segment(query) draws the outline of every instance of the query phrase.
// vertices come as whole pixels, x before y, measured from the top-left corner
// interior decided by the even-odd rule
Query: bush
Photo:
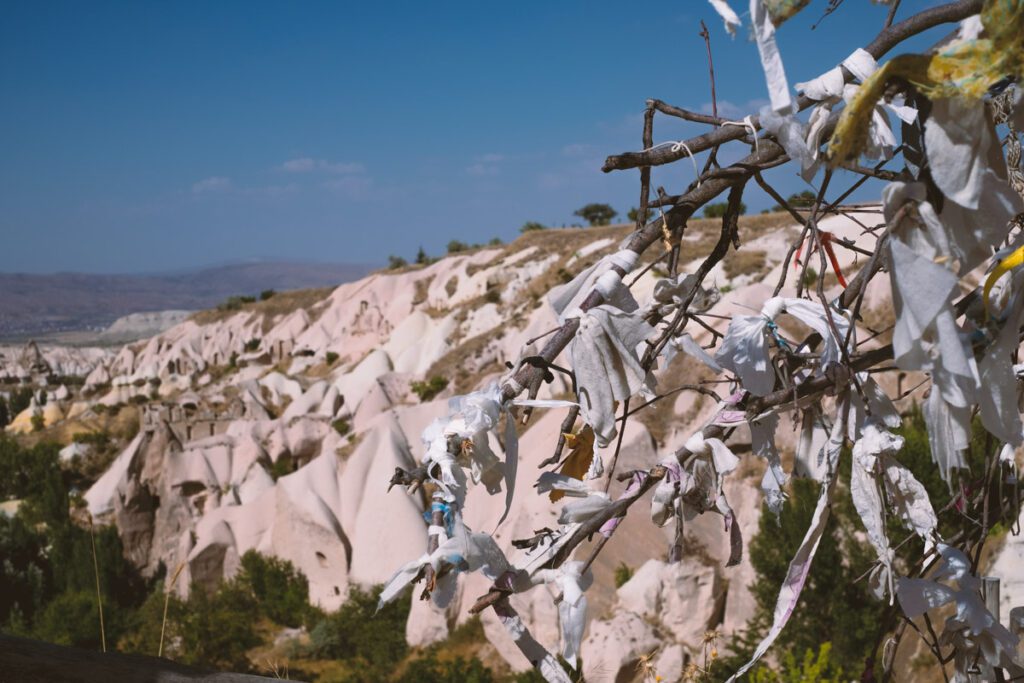
[[[332,351],[328,351],[325,356],[326,363],[329,365],[333,365],[340,357],[338,353]]]
[[[348,420],[344,419],[337,419],[332,422],[331,425],[339,435],[344,436],[348,434],[351,430],[351,426]]]
[[[217,310],[224,312],[235,311],[240,310],[243,305],[253,303],[257,300],[252,296],[232,296],[217,306]]]
[[[9,407],[10,419],[14,418],[30,406],[33,395],[32,389],[26,387],[24,388],[16,389],[11,393],[9,401]]]
[[[614,582],[617,589],[629,581],[632,577],[634,573],[634,569],[623,562],[614,569]]]
[[[426,265],[430,263],[430,259],[424,250],[422,246],[418,248],[415,260],[416,265]]]
[[[403,673],[403,680],[414,681],[418,683],[491,683],[495,680],[491,671],[477,657],[467,660],[461,657],[457,657],[452,660],[439,660],[435,651],[430,650],[422,656],[411,661]]]
[[[385,680],[409,650],[404,638],[405,624],[412,600],[408,594],[377,611],[377,601],[380,591],[380,586],[368,592],[358,587],[352,587],[345,602],[337,612],[328,615],[313,628],[310,635],[310,648],[313,654],[319,658],[343,659],[348,664],[359,661],[377,673],[377,677],[368,676],[365,680]]]
[[[41,613],[31,635],[38,639],[58,644],[99,650],[102,644],[99,611],[96,593],[84,591],[68,591],[59,595],[51,601]],[[108,639],[121,630],[115,626],[117,610],[114,606],[104,603],[104,629]],[[114,643],[110,640],[107,647]]]
[[[519,232],[523,234],[534,231],[539,231],[547,229],[546,226],[538,222],[532,221],[528,221],[522,225]]]
[[[453,240],[448,243],[447,248],[447,253],[452,254],[468,250],[471,247],[467,244],[458,240]]]
[[[243,347],[243,351],[247,353],[255,352],[259,349],[261,342],[261,338],[252,338],[244,343]]]
[[[435,376],[425,381],[415,381],[411,383],[410,388],[419,398],[423,402],[431,400],[447,387],[448,381],[445,377]]]
[[[180,660],[184,663],[240,672],[248,671],[251,666],[245,652],[260,643],[260,638],[255,629],[260,610],[256,599],[243,583],[237,581],[224,582],[215,592],[209,592],[197,585],[193,586],[187,604],[176,627],[180,637]]]
[[[30,419],[33,431],[37,432],[42,431],[45,427],[45,420],[41,414],[32,415]]]
[[[398,256],[392,255],[388,255],[388,269],[392,270],[396,270],[404,267],[408,265],[408,262],[403,258]]]
[[[803,276],[802,283],[805,288],[809,288],[815,285],[818,278],[818,274],[815,268],[811,266],[808,266]]]
[[[276,291],[272,289],[266,289],[261,292],[259,296],[260,301],[266,301],[270,299],[276,295]]]
[[[504,243],[502,239],[498,237],[494,237],[488,241],[487,246],[497,247],[498,246],[502,246]]]
[[[706,218],[720,218],[725,216],[727,210],[728,204],[724,202],[722,203],[708,204],[703,208],[703,213]],[[746,214],[747,210],[746,204],[740,201],[739,214],[742,215]]]
[[[267,617],[276,623],[291,627],[297,627],[303,624],[310,612],[310,606],[308,602],[308,579],[289,562],[278,558],[265,556],[251,550],[245,553],[241,559],[241,570],[238,576],[238,581],[250,589],[258,602],[259,609]]]

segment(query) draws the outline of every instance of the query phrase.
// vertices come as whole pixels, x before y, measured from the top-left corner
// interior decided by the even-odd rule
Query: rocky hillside
[[[425,497],[387,486],[396,467],[414,468],[422,455],[421,432],[446,409],[446,399],[493,383],[557,322],[545,294],[617,247],[628,227],[531,232],[510,245],[455,254],[427,266],[375,273],[332,290],[293,291],[231,311],[205,311],[150,339],[109,352],[83,350],[71,361],[55,350],[35,352],[64,374],[87,374],[82,387],[52,387],[45,405],[35,398],[8,429],[30,433],[35,415],[64,438],[125,406],[138,406],[139,430],[84,496],[85,510],[93,519],[117,526],[131,561],[148,572],[181,570],[174,589],[184,594],[192,584],[214,584],[237,570],[241,556],[250,549],[289,560],[309,578],[311,600],[329,610],[341,605],[351,584],[368,586],[386,581],[396,568],[426,552]],[[660,644],[655,667],[667,681],[701,651],[705,631],[737,632],[753,614],[750,562],[725,569],[730,544],[718,518],[687,521],[685,558],[678,565],[663,562],[670,539],[641,512],[630,516],[594,566],[596,586],[588,592],[594,616],[581,654],[590,680],[619,680]],[[730,255],[710,276],[722,295],[708,313],[730,315],[769,299],[796,229],[786,216],[772,214],[741,219],[742,252]],[[551,455],[564,414],[539,409],[521,430],[514,514],[499,527],[495,538],[512,559],[512,541],[557,525],[558,507],[533,489],[540,462]],[[639,414],[626,428],[618,471],[650,466],[662,453],[678,446],[719,407],[710,397],[686,391]],[[412,645],[440,640],[468,617],[468,607],[489,588],[483,576],[468,575],[447,612],[415,599],[405,634]],[[741,466],[746,476],[728,480],[727,490],[745,539],[754,535],[762,506],[758,484],[764,467],[751,458]],[[552,646],[558,639],[558,611],[547,592],[538,590],[511,599],[538,639]],[[505,492],[476,485],[466,501],[466,523],[474,529],[493,530],[504,512]],[[660,387],[712,378],[712,374],[683,353],[657,373]],[[684,237],[684,253],[696,259],[718,238],[718,222],[692,221]],[[482,615],[489,639],[516,669],[528,665],[489,610]],[[856,243],[862,227],[847,217],[831,217],[821,227]],[[25,359],[10,350],[0,357],[8,377],[32,376]],[[632,288],[639,302],[648,300],[661,273],[654,266]],[[883,292],[872,294],[862,312],[869,326],[885,327],[885,311],[871,306]],[[570,387],[557,373],[541,397],[566,397]],[[613,575],[622,562],[635,569],[633,577],[616,590]],[[779,428],[780,447],[792,452],[795,429]],[[1004,604],[1022,602],[1018,587],[1004,591]],[[839,249],[844,268],[852,267],[857,252]],[[695,327],[690,334],[707,345],[712,333]],[[728,396],[728,384],[708,384],[720,397]],[[1012,539],[1008,552],[1022,552]]]

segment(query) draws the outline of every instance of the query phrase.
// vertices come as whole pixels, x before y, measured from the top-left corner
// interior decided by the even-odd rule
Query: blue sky
[[[692,109],[709,109],[710,96],[699,19],[711,29],[721,113],[735,118],[757,109],[767,97],[755,47],[744,32],[730,40],[710,6],[701,0],[456,2],[7,2],[0,23],[0,272],[149,272],[252,259],[381,263],[390,253],[410,257],[420,245],[436,255],[451,240],[513,239],[523,222],[572,223],[574,210],[587,202],[609,202],[623,214],[638,201],[638,172],[600,173],[605,155],[639,148],[644,100],[650,96]],[[810,33],[827,2],[818,0],[779,31],[790,83],[816,76],[876,35],[887,9],[864,0],[851,0]],[[691,164],[658,170],[655,181],[674,194],[693,179]],[[702,129],[658,119],[655,140],[677,139]],[[788,169],[773,176],[786,192],[807,187]],[[774,203],[752,185],[745,202],[754,211]],[[899,16],[936,3],[906,0]],[[948,31],[941,28],[915,43],[918,48]],[[859,197],[878,195],[870,186]]]

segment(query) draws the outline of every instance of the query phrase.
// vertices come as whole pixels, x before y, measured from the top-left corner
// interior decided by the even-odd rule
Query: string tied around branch
[[[724,121],[721,126],[729,126],[729,125],[742,127],[749,131],[754,141],[755,153],[759,155],[759,140],[757,134],[757,128],[753,123],[751,115],[746,115],[742,121]]]

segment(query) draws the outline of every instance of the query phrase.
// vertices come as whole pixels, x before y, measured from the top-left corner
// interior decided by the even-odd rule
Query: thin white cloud
[[[496,176],[499,172],[499,168],[496,166],[483,163],[476,163],[469,166],[465,169],[468,174],[474,176],[479,177]]]
[[[589,153],[593,150],[593,146],[588,144],[570,144],[562,147],[561,151],[563,156],[574,157],[582,156]]]
[[[729,119],[739,120],[748,115],[756,115],[761,107],[769,104],[768,100],[756,98],[741,104],[737,104],[727,100],[721,100],[717,102],[718,116]],[[705,114],[711,114],[713,109],[711,102],[705,102],[700,107],[699,112]]]
[[[288,160],[281,165],[281,170],[290,173],[303,173],[318,172],[338,174],[357,174],[365,172],[363,164],[356,162],[333,162],[322,159],[315,159],[307,157]]]
[[[465,168],[465,172],[470,175],[477,177],[486,177],[498,175],[500,172],[499,164],[505,160],[505,155],[494,153],[487,153],[475,158],[474,163]]]
[[[224,191],[231,188],[232,184],[230,178],[219,176],[215,176],[204,179],[193,184],[192,188],[192,192],[196,194],[211,192],[217,192]]]
[[[349,175],[338,178],[324,181],[320,186],[330,191],[334,192],[352,200],[365,200],[370,198],[374,188],[373,179],[367,176],[355,175]]]

